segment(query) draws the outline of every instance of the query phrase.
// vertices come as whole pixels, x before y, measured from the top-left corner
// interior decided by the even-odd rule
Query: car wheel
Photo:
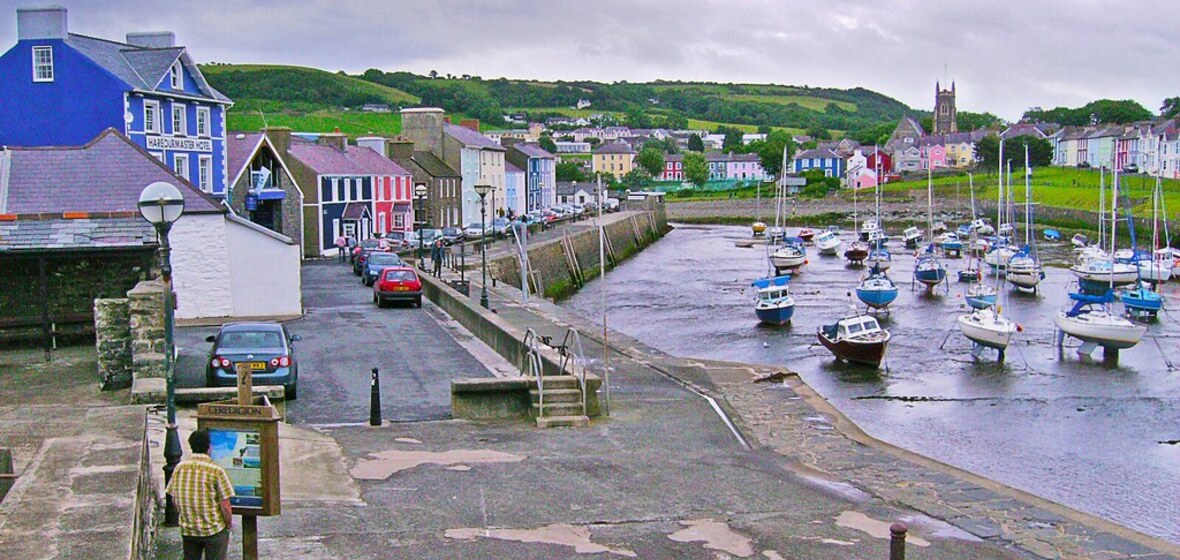
[[[415,298],[414,303],[415,307],[420,308],[421,308],[422,304],[422,299],[420,295]]]
[[[285,394],[285,400],[297,400],[297,385],[295,384],[284,386]]]

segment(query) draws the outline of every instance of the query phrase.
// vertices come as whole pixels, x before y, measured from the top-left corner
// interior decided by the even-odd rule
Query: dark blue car
[[[213,343],[206,366],[206,385],[212,387],[237,386],[236,366],[240,363],[246,363],[252,373],[253,385],[283,385],[286,399],[293,400],[297,398],[298,367],[292,343],[302,339],[297,335],[292,335],[281,325],[273,323],[230,323],[222,326],[218,334],[207,337],[205,341]]]
[[[406,265],[396,253],[372,252],[365,261],[361,277],[362,284],[366,286],[371,286],[380,275],[382,270],[386,268]]]

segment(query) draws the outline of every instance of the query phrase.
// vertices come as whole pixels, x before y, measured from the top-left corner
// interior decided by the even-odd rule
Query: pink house
[[[923,138],[920,142],[919,148],[921,153],[922,165],[922,169],[935,169],[947,167],[946,151],[943,145],[936,142],[934,137]]]

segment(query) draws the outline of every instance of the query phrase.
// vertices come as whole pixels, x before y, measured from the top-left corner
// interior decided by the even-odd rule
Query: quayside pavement
[[[707,402],[681,384],[640,361],[616,362],[610,416],[597,418],[587,428],[539,429],[527,422],[483,423],[436,417],[422,419],[412,403],[454,379],[505,372],[504,359],[493,356],[428,302],[423,309],[363,310],[359,304],[370,296],[343,265],[319,263],[304,266],[304,288],[310,295],[307,321],[325,320],[336,328],[298,328],[315,368],[304,362],[299,399],[291,405],[291,424],[284,429],[282,472],[284,487],[283,515],[259,520],[262,558],[346,559],[371,558],[642,558],[883,559],[888,557],[887,525],[900,519],[910,524],[910,557],[934,559],[1013,559],[1027,556],[985,541],[911,509],[897,507],[834,479],[804,470],[798,461],[766,447],[744,448]],[[413,370],[385,410],[388,421],[380,427],[365,426],[349,406],[313,395],[318,391],[352,391],[340,378],[364,365],[352,357],[366,343],[410,362],[445,348],[440,361]],[[494,300],[503,318],[545,326],[532,309],[507,307],[497,295]],[[180,558],[174,530],[165,530],[157,558]],[[335,323],[333,308],[363,315],[345,316],[369,327],[350,331]],[[399,329],[411,327],[448,337],[427,342],[416,336],[401,341]],[[314,349],[346,337],[356,352],[320,353]],[[233,536],[231,557],[239,557],[240,535]],[[465,366],[479,356],[483,369]],[[331,416],[333,407],[341,408],[338,421]],[[403,403],[411,414],[398,418]]]
[[[915,520],[937,519],[933,534],[919,522],[916,534],[932,542],[930,548],[910,547],[920,558],[941,558],[939,535],[952,535],[990,544],[1026,558],[1179,558],[1180,547],[1047,501],[873,439],[860,430],[789,371],[772,366],[707,361],[672,357],[624,335],[610,330],[612,410],[608,425],[642,414],[648,403],[640,396],[647,387],[662,384],[684,386],[701,396],[682,390],[687,400],[697,402],[697,415],[710,416],[704,396],[711,397],[735,425],[738,433],[755,450],[729,449],[733,456],[746,461],[755,456],[790,473],[783,480],[826,489],[860,507],[897,508],[888,519]],[[591,372],[602,373],[602,326],[534,296],[522,305],[519,289],[491,288],[492,307],[499,317],[522,329],[529,328],[558,340],[569,327],[579,331]],[[724,422],[716,415],[711,423],[723,430]],[[847,549],[848,558],[868,557]],[[999,553],[994,547],[974,558]],[[787,534],[797,529],[790,525],[781,527]],[[809,551],[798,558],[821,557]],[[788,483],[779,490],[790,492]],[[725,447],[720,439],[712,444]]]

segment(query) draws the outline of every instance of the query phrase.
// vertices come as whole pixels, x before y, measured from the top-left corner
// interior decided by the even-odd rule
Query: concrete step
[[[546,401],[543,406],[543,414],[539,407],[535,403],[532,407],[534,415],[538,417],[545,416],[557,416],[580,415],[584,412],[581,403],[553,403]]]
[[[579,389],[578,377],[570,375],[545,375],[543,378],[543,386],[547,394],[550,389]]]
[[[581,391],[577,389],[552,389],[546,388],[544,395],[544,400],[546,404],[553,403],[581,403]],[[532,403],[536,405],[539,401],[540,392],[533,388],[530,393]]]
[[[536,420],[537,426],[541,428],[556,427],[577,427],[589,425],[589,417],[582,415],[580,416],[553,416],[538,418]]]

